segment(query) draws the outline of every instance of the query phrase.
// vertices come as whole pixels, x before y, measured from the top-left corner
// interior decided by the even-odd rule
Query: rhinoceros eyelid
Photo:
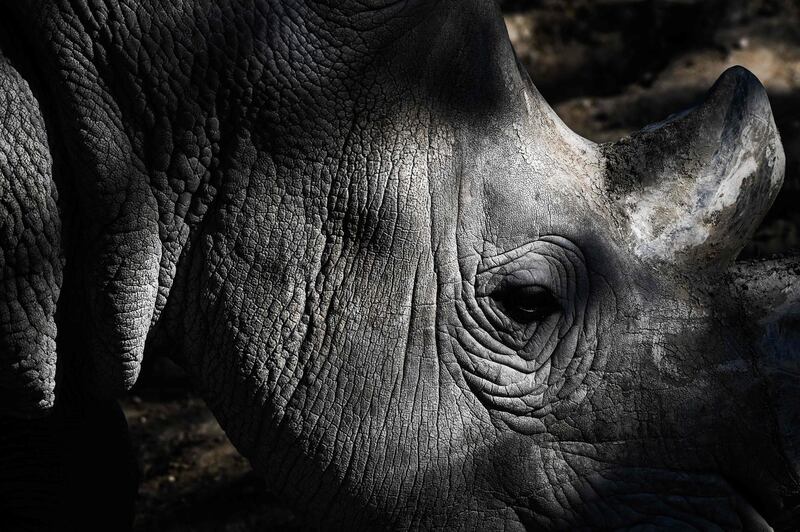
[[[491,296],[500,306],[506,315],[521,323],[528,323],[540,321],[562,310],[559,300],[548,288],[540,285],[506,285],[494,291]]]

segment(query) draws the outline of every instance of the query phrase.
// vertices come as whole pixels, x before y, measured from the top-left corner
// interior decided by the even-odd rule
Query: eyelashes
[[[539,285],[512,285],[499,288],[490,295],[497,303],[502,311],[513,320],[525,324],[543,321],[551,315],[562,312],[562,307],[557,297],[546,287]]]

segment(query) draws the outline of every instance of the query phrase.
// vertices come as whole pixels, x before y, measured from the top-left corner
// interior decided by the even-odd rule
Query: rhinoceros
[[[0,307],[1,471],[4,512],[26,526],[81,526],[96,521],[121,528],[130,516],[130,453],[119,413],[110,401],[133,386],[147,353],[167,353],[181,363],[237,448],[305,518],[325,529],[764,529],[796,526],[799,487],[798,260],[790,257],[748,262],[735,261],[779,192],[784,174],[784,154],[764,88],[740,66],[724,72],[699,105],[613,143],[595,144],[570,131],[546,103],[516,59],[497,6],[484,0],[320,0],[50,1],[4,2],[0,8]]]

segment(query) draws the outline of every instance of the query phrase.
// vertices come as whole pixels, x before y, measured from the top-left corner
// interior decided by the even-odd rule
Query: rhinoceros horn
[[[605,186],[622,207],[628,219],[632,242],[636,253],[646,259],[692,269],[724,268],[732,262],[750,238],[771,205],[782,184],[785,160],[765,89],[751,73],[742,67],[733,67],[726,71],[712,87],[701,104],[662,122],[648,126],[633,135],[602,147],[607,161]]]

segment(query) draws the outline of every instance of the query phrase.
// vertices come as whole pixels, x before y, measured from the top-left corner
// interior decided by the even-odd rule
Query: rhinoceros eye
[[[518,322],[525,323],[540,321],[561,310],[561,306],[558,300],[549,289],[538,285],[527,285],[525,286],[513,286],[505,287],[492,295],[507,315]]]

